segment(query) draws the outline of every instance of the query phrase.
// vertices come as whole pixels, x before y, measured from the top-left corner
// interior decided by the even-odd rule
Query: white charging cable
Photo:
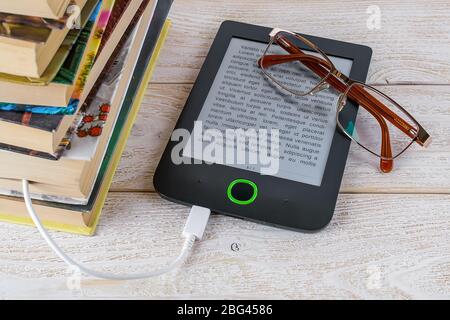
[[[139,274],[125,275],[119,275],[95,271],[85,267],[65,254],[61,248],[57,245],[43,226],[41,221],[33,207],[29,189],[29,182],[26,180],[22,180],[23,194],[28,213],[42,236],[51,248],[64,262],[73,267],[78,268],[81,272],[96,278],[112,280],[135,280],[155,277],[169,272],[182,265],[187,259],[192,250],[195,241],[202,239],[211,211],[208,209],[196,206],[193,206],[185,226],[183,233],[185,240],[181,253],[174,261],[167,266],[158,270],[151,272]]]

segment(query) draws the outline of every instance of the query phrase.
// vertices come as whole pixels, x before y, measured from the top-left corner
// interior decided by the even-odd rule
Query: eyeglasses
[[[337,125],[346,136],[374,155],[380,158],[380,168],[384,173],[392,172],[394,160],[401,155],[415,142],[424,147],[428,146],[431,142],[431,137],[424,129],[406,110],[390,97],[373,87],[347,77],[337,69],[326,54],[316,45],[301,35],[292,32],[274,28],[270,34],[270,43],[258,63],[264,74],[277,85],[292,94],[298,96],[314,95],[331,87],[341,93],[337,102],[336,115]],[[355,113],[355,105],[347,103],[348,99],[356,103],[358,113],[356,120],[350,115]]]

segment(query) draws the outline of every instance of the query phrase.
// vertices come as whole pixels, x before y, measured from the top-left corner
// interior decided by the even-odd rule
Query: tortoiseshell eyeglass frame
[[[366,150],[380,158],[380,168],[384,173],[392,172],[394,159],[401,155],[415,142],[424,147],[428,146],[431,142],[431,137],[419,123],[401,106],[394,100],[377,89],[355,80],[351,79],[339,71],[324,52],[316,45],[301,35],[290,31],[274,28],[270,34],[270,41],[263,55],[259,60],[258,64],[267,78],[285,90],[295,95],[302,96],[314,94],[331,86],[341,93],[338,102],[336,117],[337,125],[344,134]],[[377,120],[381,128],[381,152],[378,154],[370,150],[355,139],[344,129],[339,120],[339,114],[347,103],[347,98],[364,108]],[[271,75],[267,68],[275,65],[299,61],[305,66],[321,78],[317,85],[305,93],[298,92],[284,85]],[[386,120],[412,139],[402,152],[393,157],[392,152],[389,130]],[[368,92],[368,90],[375,92],[397,107],[408,116],[409,120],[403,119],[392,110]],[[289,39],[286,34],[294,36],[306,45],[320,53],[322,57],[317,56],[306,53]],[[287,54],[269,54],[269,49],[275,43],[289,53]]]

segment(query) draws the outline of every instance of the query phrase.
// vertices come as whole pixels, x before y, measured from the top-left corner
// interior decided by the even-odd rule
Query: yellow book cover
[[[150,80],[160,53],[167,36],[171,24],[170,20],[167,20],[162,30],[152,56],[137,92],[136,97],[132,106],[125,124],[122,129],[120,137],[116,145],[114,154],[111,159],[100,188],[100,191],[98,195],[91,211],[86,213],[74,212],[71,214],[80,214],[88,216],[87,226],[83,227],[75,225],[54,222],[49,219],[43,219],[43,224],[47,229],[83,235],[93,235],[95,231],[115,173],[120,161],[128,139],[137,116],[148,84]],[[34,225],[30,218],[23,218],[0,212],[0,221],[19,224]]]

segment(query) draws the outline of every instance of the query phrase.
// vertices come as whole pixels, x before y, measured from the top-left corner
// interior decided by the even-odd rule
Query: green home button
[[[227,194],[229,199],[234,203],[240,205],[247,205],[253,203],[257,197],[258,193],[258,189],[257,185],[253,182],[245,179],[237,179],[230,183],[227,190]]]

